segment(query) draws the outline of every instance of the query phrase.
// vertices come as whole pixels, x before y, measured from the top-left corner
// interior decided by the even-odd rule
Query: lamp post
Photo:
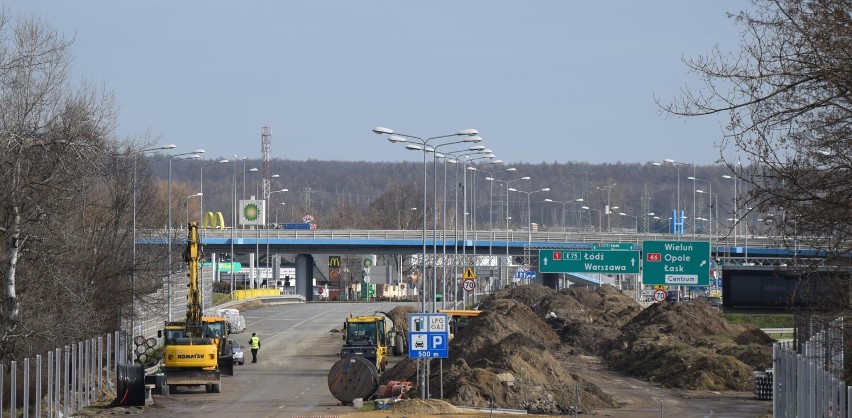
[[[474,138],[479,132],[475,129],[465,129],[452,134],[424,138],[412,135],[397,133],[391,129],[383,127],[377,127],[372,130],[375,134],[384,135],[393,135],[387,139],[393,143],[414,140],[422,146],[423,156],[423,205],[424,211],[422,231],[422,269],[423,279],[421,287],[423,291],[421,298],[421,312],[427,312],[426,307],[425,293],[426,257],[426,235],[427,225],[426,221],[427,193],[427,153],[435,149],[430,149],[429,142],[436,139],[447,138],[456,136],[460,136]],[[422,376],[418,372],[418,382],[421,387],[421,394],[422,398],[426,398],[426,384],[428,384],[427,376]],[[433,290],[433,307],[435,303],[435,295]],[[433,271],[433,286],[435,286],[434,279],[434,268]]]
[[[586,206],[585,205],[580,208],[590,211],[594,211],[598,213],[599,217],[599,226],[598,231],[602,233],[602,215],[600,210],[591,208],[588,206]],[[590,216],[590,227],[591,225],[591,214]]]
[[[606,191],[607,195],[607,201],[605,209],[605,213],[607,214],[608,221],[608,225],[607,232],[611,232],[611,221],[610,216],[611,212],[610,201],[610,194],[611,190],[615,187],[616,183],[612,183],[612,184],[596,188],[600,190]]]
[[[393,135],[387,138],[391,143],[414,141],[419,144],[423,153],[423,205],[424,211],[422,231],[422,273],[425,279],[427,265],[426,260],[426,245],[427,217],[426,209],[427,205],[427,152],[434,152],[434,148],[429,145],[430,141],[437,139],[459,136],[474,138],[479,132],[474,129],[465,129],[452,134],[442,135],[432,137],[424,138],[417,136],[395,132],[391,129],[383,127],[377,127],[372,130],[375,134],[384,135]],[[425,280],[421,283],[422,296],[421,297],[421,312],[427,312],[426,301],[425,297],[426,293]],[[422,389],[425,398],[425,385]],[[478,142],[475,139],[468,142]],[[435,302],[433,293],[433,307]]]
[[[715,218],[716,229],[715,230],[718,236],[719,221],[718,214],[718,194],[710,192],[706,192],[700,189],[695,192],[705,194],[709,194],[711,203],[710,205],[711,211],[710,210],[711,219],[710,226],[711,224],[710,233],[712,237],[713,232],[714,218]]]
[[[202,148],[194,151],[185,153],[175,154],[169,156],[168,176],[168,223],[167,227],[168,253],[168,277],[166,285],[167,285],[167,315],[168,321],[172,321],[171,296],[172,266],[172,243],[173,239],[172,234],[172,198],[171,200],[172,161],[176,159],[181,160],[196,159],[200,158],[200,154],[206,152]]]
[[[269,284],[274,276],[271,272],[269,264],[270,250],[269,236],[269,232],[267,230],[266,237],[266,259],[267,283],[267,287],[269,287]],[[270,207],[269,203],[271,202],[271,195],[277,193],[282,193],[290,191],[285,188],[277,190],[270,191],[267,197],[266,207]],[[276,178],[279,176],[276,174],[271,177]],[[276,221],[277,219],[277,211],[276,213]]]
[[[204,194],[200,192],[195,194],[187,196],[186,201],[186,220],[185,225],[188,225],[189,221],[189,202],[191,198],[197,197],[201,198]]]
[[[530,198],[532,194],[539,192],[546,192],[551,190],[546,187],[537,190],[529,191],[524,191],[513,188],[510,188],[509,191],[512,191],[526,194],[527,198],[527,209],[528,219],[527,226],[528,232],[527,249],[529,255],[532,251],[531,246],[531,224],[531,211]]]
[[[557,201],[547,198],[543,200],[546,202],[558,203],[562,205],[561,217],[561,221],[563,230],[563,233],[567,232],[566,228],[565,213],[565,208],[567,204],[574,203],[579,203],[585,200],[581,198],[576,199],[572,201]]]
[[[693,180],[693,204],[692,229],[693,239],[696,235],[696,226],[694,221],[696,217],[696,184],[695,180],[696,172],[696,166],[694,163],[690,163],[678,162],[674,160],[670,159],[664,159],[664,162],[673,166],[682,165],[691,166],[693,169],[693,176],[688,178]]]
[[[709,194],[711,194],[711,199],[712,197],[712,184],[709,180],[703,179],[699,179],[693,176],[691,176],[687,179],[693,180],[695,193],[703,193],[698,190],[695,186],[698,181],[706,182],[708,184],[709,190]],[[712,220],[710,223],[710,229],[709,233],[711,236],[713,232],[712,225]],[[712,217],[712,201],[711,203],[711,219]]]
[[[231,295],[233,298],[233,293],[235,289],[234,267],[235,263],[234,244],[235,237],[234,232],[237,226],[237,187],[236,180],[238,172],[236,165],[237,157],[235,154],[233,180],[233,216],[232,221],[230,245],[230,271],[231,275],[230,280]],[[248,171],[254,172],[259,170],[256,168],[245,169],[241,172],[245,177],[245,173]],[[245,158],[243,158],[244,163],[245,165]]]
[[[150,152],[177,148],[173,143],[159,147],[138,150],[140,151],[133,153],[133,177],[132,181],[133,191],[132,208],[133,212],[132,233],[132,256],[131,283],[131,306],[130,329],[130,335],[134,334],[135,320],[135,273],[137,260],[136,255],[136,212],[137,190],[136,172],[138,156]]]
[[[206,167],[215,165],[220,164],[228,163],[230,161],[226,159],[222,159],[217,161],[202,165],[200,168],[200,214],[199,223],[201,224],[201,228],[199,230],[203,231],[204,212],[203,205],[203,169]]]
[[[506,222],[506,285],[508,285],[510,280],[509,275],[509,264],[510,259],[509,248],[509,233],[510,225],[509,225],[511,218],[509,215],[509,187],[512,182],[523,180],[531,180],[530,176],[526,176],[516,179],[502,180],[498,180],[492,177],[485,178],[486,180],[506,184],[505,192],[506,200],[504,217]]]
[[[722,178],[733,180],[734,188],[733,205],[733,224],[732,229],[734,237],[734,246],[738,245],[737,244],[737,237],[739,226],[738,203],[738,196],[737,187],[738,179],[736,175],[733,176],[729,175],[723,175]]]
[[[681,213],[680,204],[680,184],[679,167],[673,164],[666,165],[662,163],[657,162],[653,162],[652,165],[659,167],[669,167],[674,168],[677,172],[677,193],[676,212],[673,218],[673,232],[677,235],[679,240],[683,230],[683,221]],[[669,160],[665,160],[664,162],[669,163]]]

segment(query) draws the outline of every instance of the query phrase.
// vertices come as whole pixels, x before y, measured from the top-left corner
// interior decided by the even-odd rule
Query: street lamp
[[[734,186],[734,192],[733,201],[734,205],[733,210],[734,222],[732,227],[734,238],[734,246],[738,245],[737,244],[737,237],[739,226],[738,201],[738,194],[737,190],[738,176],[724,175],[723,174],[722,178],[733,180]]]
[[[177,148],[173,143],[159,147],[151,148],[139,150],[133,154],[133,176],[132,180],[133,192],[133,200],[132,204],[133,214],[132,249],[132,260],[133,264],[131,272],[131,307],[130,330],[130,335],[134,334],[135,309],[135,273],[137,260],[136,255],[136,214],[137,188],[137,179],[136,172],[138,156],[150,152]]]
[[[693,176],[688,176],[690,177],[686,177],[690,180],[693,180],[694,190],[695,194],[699,193],[696,184],[699,181],[706,182],[709,186],[709,192],[712,193],[712,183],[708,180],[704,179],[700,179]],[[709,233],[712,235],[712,221],[710,225],[711,229]],[[712,217],[712,209],[711,211],[711,219]],[[695,201],[693,205],[696,205]],[[695,217],[699,215],[694,215],[694,217]]]
[[[673,231],[678,237],[680,240],[680,236],[683,232],[683,216],[681,212],[680,205],[680,184],[679,167],[673,164],[672,165],[673,161],[667,159],[663,161],[670,164],[665,166],[663,163],[655,162],[652,163],[653,166],[662,167],[667,167],[674,168],[677,172],[677,192],[676,213],[673,219]]]
[[[717,225],[716,230],[716,234],[719,234],[718,227],[718,220],[719,222],[718,213],[718,194],[710,192],[706,192],[700,189],[696,190],[697,193],[706,194],[710,195],[710,201],[711,201],[710,205],[711,211],[710,210],[711,219],[710,226],[710,231],[711,237],[713,234],[713,225],[714,223],[713,218],[715,218],[715,222]]]
[[[527,224],[528,234],[528,243],[527,248],[528,254],[532,252],[531,245],[531,230],[532,232],[530,197],[531,195],[538,192],[547,192],[551,190],[547,187],[536,190],[530,191],[524,191],[513,188],[510,188],[509,191],[512,191],[527,194],[527,204],[528,220]]]
[[[510,258],[509,249],[509,233],[511,217],[509,215],[509,187],[512,182],[523,180],[531,180],[530,176],[525,176],[517,179],[502,180],[498,180],[492,177],[487,177],[486,180],[505,184],[506,188],[505,190],[506,202],[504,215],[506,223],[506,285],[508,285],[510,280],[509,275],[509,262]]]
[[[426,234],[427,226],[426,222],[427,188],[427,153],[435,150],[430,148],[429,142],[436,139],[447,138],[457,136],[468,137],[469,142],[479,142],[472,138],[477,138],[478,132],[476,129],[465,129],[452,134],[424,138],[412,135],[397,133],[393,130],[385,127],[377,127],[372,130],[375,134],[384,135],[394,135],[387,138],[391,143],[401,142],[405,142],[409,139],[414,140],[422,146],[423,156],[423,207],[424,211],[422,231],[422,273],[425,279],[426,272]],[[418,372],[418,381],[421,385],[421,397],[426,398],[426,384],[421,383],[428,383],[427,376],[421,376]],[[423,280],[421,285],[423,292],[421,306],[421,311],[426,313],[425,286],[425,281]],[[435,292],[433,289],[433,308],[435,305]],[[435,286],[434,279],[434,268],[433,271],[433,286]]]
[[[228,163],[230,160],[224,159],[216,161],[201,166],[200,169],[200,213],[199,223],[201,224],[201,230],[203,231],[204,214],[203,203],[203,169],[206,167],[215,165],[220,164]]]
[[[204,194],[200,192],[195,194],[187,196],[186,201],[186,220],[185,225],[188,225],[189,221],[189,200],[192,198],[197,197],[201,198]]]
[[[172,198],[171,200],[172,161],[176,159],[181,160],[196,159],[200,158],[200,154],[204,153],[205,149],[199,149],[194,151],[185,153],[175,154],[169,156],[168,176],[168,223],[167,227],[168,253],[168,277],[166,285],[167,285],[167,315],[168,321],[172,321],[171,296],[172,266],[172,243],[173,239],[172,234]]]
[[[693,208],[692,225],[693,239],[696,235],[696,226],[694,221],[696,217],[696,186],[695,182],[696,170],[696,166],[694,163],[690,163],[678,162],[674,160],[670,159],[664,159],[664,162],[673,166],[682,165],[691,166],[693,169],[693,176],[688,178],[693,180]]]
[[[598,190],[602,190],[606,191],[607,195],[607,203],[605,209],[605,213],[607,214],[608,222],[608,227],[607,232],[611,232],[611,221],[610,216],[611,212],[610,201],[610,194],[611,190],[615,187],[616,183],[612,183],[612,184],[600,187],[597,187]]]
[[[558,203],[562,205],[561,217],[561,221],[563,229],[563,233],[567,232],[566,228],[565,213],[565,205],[572,203],[580,203],[585,200],[581,198],[576,199],[572,201],[557,201],[547,198],[543,200],[546,202]]]
[[[237,157],[235,154],[233,181],[233,207],[230,246],[230,282],[231,294],[232,298],[235,290],[234,269],[235,262],[234,257],[235,257],[234,250],[234,239],[235,241],[234,231],[237,225],[237,187],[236,180],[238,172],[236,167]],[[245,172],[255,172],[259,170],[255,168],[244,169],[240,173],[244,175],[245,179]],[[245,156],[243,159],[245,165]]]
[[[588,206],[586,206],[585,205],[580,208],[582,209],[590,211],[594,211],[598,213],[599,217],[599,226],[598,231],[602,233],[602,215],[600,210],[591,208]],[[590,216],[590,228],[591,226],[591,214]]]
[[[266,257],[267,285],[268,286],[274,276],[271,272],[269,264],[270,248],[269,237],[269,233],[267,230],[266,237]],[[271,194],[279,193],[288,192],[289,190],[285,188],[277,190],[270,191],[267,196],[266,206],[269,206],[271,199]],[[279,176],[276,174],[271,177],[276,178]],[[277,211],[276,213],[276,225],[277,223]]]
[[[426,211],[427,203],[427,152],[434,152],[434,148],[429,146],[429,142],[436,139],[447,138],[458,136],[467,137],[465,142],[478,142],[482,140],[477,136],[479,132],[475,129],[465,129],[452,134],[442,135],[432,137],[424,138],[417,136],[395,132],[391,129],[383,127],[377,127],[372,130],[375,134],[384,135],[392,135],[387,140],[393,143],[402,142],[408,142],[408,140],[413,140],[420,144],[423,155],[423,207],[424,211],[422,231],[422,273],[425,279],[426,271],[426,245],[427,215]],[[421,311],[427,313],[425,295],[426,293],[425,280],[421,283],[422,292],[421,301]],[[425,398],[425,385],[422,389]],[[435,303],[433,289],[433,308]],[[435,208],[433,208],[433,217],[434,213]]]

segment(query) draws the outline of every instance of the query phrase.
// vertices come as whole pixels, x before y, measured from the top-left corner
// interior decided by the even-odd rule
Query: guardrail
[[[654,233],[613,233],[545,231],[533,232],[509,230],[490,230],[474,231],[442,230],[433,231],[411,230],[336,230],[332,229],[302,230],[268,229],[203,229],[201,237],[224,239],[325,239],[348,240],[362,239],[373,240],[423,240],[424,236],[428,240],[465,241],[470,242],[495,241],[530,242],[537,244],[549,242],[558,243],[574,242],[587,243],[616,242],[637,244],[643,241],[666,241],[676,239],[677,235]],[[748,248],[784,248],[783,238],[778,237],[760,236],[738,237],[702,234],[697,234],[694,240],[711,242],[713,246],[732,247],[743,247],[747,243]],[[167,233],[166,229],[142,230],[138,236],[150,239],[166,238]],[[172,230],[178,235],[175,239],[179,241],[185,238],[180,230]],[[692,240],[692,235],[681,235],[682,240]]]

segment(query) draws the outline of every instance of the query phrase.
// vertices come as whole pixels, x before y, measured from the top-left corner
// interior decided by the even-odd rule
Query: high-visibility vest
[[[255,336],[254,336],[252,337],[251,337],[249,342],[250,344],[250,348],[253,349],[259,349],[260,345],[260,341],[259,337]]]

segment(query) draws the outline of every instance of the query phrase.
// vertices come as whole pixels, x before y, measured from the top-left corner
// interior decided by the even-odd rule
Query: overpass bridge
[[[567,249],[593,249],[600,245],[618,244],[621,249],[641,250],[642,241],[678,241],[678,236],[670,234],[571,232],[535,232],[504,230],[467,231],[449,230],[386,230],[329,230],[243,229],[206,229],[201,231],[201,241],[206,253],[228,254],[232,252],[237,260],[246,254],[257,253],[259,258],[266,254],[296,254],[296,274],[297,292],[310,299],[313,279],[313,266],[323,267],[323,263],[314,263],[314,256],[356,254],[420,255],[425,252],[427,265],[466,266],[495,270],[507,280],[512,274],[509,270],[529,263],[531,270],[538,270],[538,250]],[[779,238],[762,236],[734,237],[699,234],[679,236],[682,241],[709,241],[713,258],[720,264],[733,265],[786,265],[796,258],[817,256],[814,251],[803,249],[788,250]],[[167,244],[167,230],[147,230],[137,235],[137,244],[156,245]],[[596,286],[601,278],[571,273],[571,281]],[[173,243],[178,249],[185,241],[184,230],[173,230]],[[517,257],[522,257],[515,264],[511,261]]]
[[[535,257],[539,249],[591,249],[598,244],[618,243],[633,246],[629,249],[641,250],[642,241],[667,241],[678,240],[678,235],[652,233],[538,232],[496,230],[476,231],[438,230],[374,230],[293,230],[271,229],[204,229],[200,235],[206,252],[228,253],[233,248],[234,254],[246,254],[261,251],[277,254],[399,254],[414,255],[426,252],[427,256],[434,254],[454,254],[475,256],[500,255]],[[799,248],[793,250],[786,248],[781,238],[762,236],[737,237],[700,234],[679,236],[681,241],[709,241],[713,256],[722,263],[777,264],[794,258],[819,256],[815,251]],[[167,244],[167,230],[147,230],[137,235],[137,244]],[[173,229],[173,244],[185,243],[185,235],[181,230]]]

